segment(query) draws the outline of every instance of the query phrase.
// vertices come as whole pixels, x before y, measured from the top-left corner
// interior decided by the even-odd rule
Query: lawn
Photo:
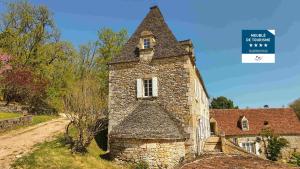
[[[14,113],[0,112],[0,120],[14,118],[22,116],[22,114],[18,113]]]
[[[87,169],[127,169],[127,167],[118,165],[113,162],[99,158],[101,157],[99,156],[105,153],[97,145],[95,141],[92,142],[88,149],[88,153],[84,155],[76,154],[72,154],[68,148],[64,143],[63,136],[59,136],[55,141],[47,142],[37,145],[35,150],[31,153],[20,158],[16,160],[12,167],[16,169],[46,169],[44,168],[51,169]]]
[[[0,132],[0,136],[1,135],[5,134],[13,130],[15,130],[25,128],[29,126],[37,125],[37,124],[52,120],[53,119],[57,118],[60,116],[50,115],[33,115],[32,122],[32,123],[25,125],[19,126],[13,127],[15,128],[10,128],[6,130]],[[22,115],[23,114],[15,113],[4,113],[0,112],[0,120],[13,118],[17,117],[21,117]]]
[[[34,115],[33,118],[31,125],[35,125],[40,123],[48,121],[58,117],[59,116],[47,115]],[[0,120],[13,118],[20,117],[23,115],[19,113],[12,113],[0,112]]]
[[[60,116],[48,115],[34,115],[32,121],[31,125],[35,125],[43,122],[49,121],[55,118],[57,118]]]

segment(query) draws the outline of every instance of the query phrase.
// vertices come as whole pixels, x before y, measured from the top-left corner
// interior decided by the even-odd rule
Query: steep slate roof
[[[268,126],[273,129],[276,134],[287,135],[300,135],[300,122],[296,114],[292,109],[288,108],[265,108],[263,109],[214,109],[210,110],[210,116],[217,121],[217,126],[219,130],[225,132],[225,135],[229,136],[244,135],[258,135],[265,126],[264,122],[268,122]],[[244,131],[239,127],[238,120],[243,116],[245,116],[249,123],[249,131]]]
[[[156,44],[154,48],[154,54],[153,58],[159,58],[176,56],[180,56],[189,54],[176,39],[166,23],[165,22],[163,17],[158,7],[156,6],[150,8],[150,12],[147,15],[134,33],[124,46],[120,56],[114,57],[114,59],[111,63],[115,63],[135,61],[139,61],[137,45],[139,44],[140,36],[143,31],[151,31],[153,34],[156,41]]]
[[[191,43],[191,40],[186,40],[178,41],[166,23],[163,16],[161,12],[157,6],[150,7],[150,11],[124,46],[122,50],[120,55],[115,57],[109,64],[112,64],[126,62],[139,61],[138,51],[137,47],[139,43],[141,33],[144,31],[151,31],[155,38],[156,44],[154,47],[154,54],[153,58],[161,58],[181,56],[187,55],[191,54],[184,49],[183,44],[187,43]],[[209,96],[203,80],[197,67],[196,69],[196,73],[200,80],[204,88],[205,92],[208,98]]]
[[[139,103],[139,104],[132,113],[127,116],[121,123],[112,129],[110,136],[117,138],[126,138],[147,139],[184,139],[184,133],[179,126],[179,123],[172,119],[169,113],[156,103],[149,101],[144,101]]]

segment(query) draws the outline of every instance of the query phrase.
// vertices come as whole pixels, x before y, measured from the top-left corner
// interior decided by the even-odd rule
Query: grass
[[[105,160],[100,158],[100,155],[103,155],[105,152],[99,148],[94,140],[92,142],[88,148],[88,152],[84,155],[78,154],[72,154],[68,148],[64,143],[62,134],[56,140],[40,144],[35,147],[36,148],[33,152],[18,159],[12,164],[12,168],[19,169],[46,169],[44,168],[51,169],[87,169],[127,169],[127,167],[118,165],[110,161]]]
[[[0,135],[8,134],[6,133],[13,131],[11,130],[15,130],[25,128],[30,126],[37,125],[37,124],[52,120],[53,119],[57,118],[60,116],[50,115],[33,115],[32,122],[32,123],[26,125],[13,127],[14,128],[10,128],[0,132]],[[4,119],[18,117],[22,116],[21,114],[17,113],[4,113],[0,112],[0,120]]]
[[[20,117],[23,115],[19,113],[14,113],[0,112],[0,120],[13,118]]]
[[[33,117],[31,125],[35,125],[43,122],[49,121],[58,117],[59,116],[47,115],[37,115],[33,116]]]

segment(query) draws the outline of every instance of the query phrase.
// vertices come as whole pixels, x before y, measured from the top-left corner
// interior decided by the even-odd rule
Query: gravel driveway
[[[0,136],[0,169],[5,169],[10,168],[10,164],[17,158],[21,157],[24,154],[30,152],[34,145],[42,142],[51,140],[55,135],[64,131],[65,127],[68,122],[68,120],[64,118],[59,118],[50,121],[33,126],[18,130],[12,131],[6,134]]]

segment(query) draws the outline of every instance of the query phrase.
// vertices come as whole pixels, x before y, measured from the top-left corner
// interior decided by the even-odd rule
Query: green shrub
[[[277,161],[280,153],[283,148],[288,146],[288,141],[286,139],[282,138],[280,138],[275,136],[270,138],[269,139],[268,141],[269,143],[267,147],[268,154],[267,157],[268,159],[273,161]]]
[[[291,157],[290,163],[295,164],[295,165],[300,166],[300,153],[298,152],[296,152],[292,154],[292,159]]]
[[[277,161],[279,157],[280,153],[283,148],[288,147],[289,143],[286,139],[278,136],[279,135],[274,134],[273,130],[270,129],[270,128],[266,128],[261,131],[261,136],[263,137],[262,141],[263,140],[265,146],[266,152],[265,151],[267,159],[274,161]]]
[[[139,162],[135,165],[135,167],[133,168],[138,169],[149,169],[149,165],[146,161],[143,160]]]

